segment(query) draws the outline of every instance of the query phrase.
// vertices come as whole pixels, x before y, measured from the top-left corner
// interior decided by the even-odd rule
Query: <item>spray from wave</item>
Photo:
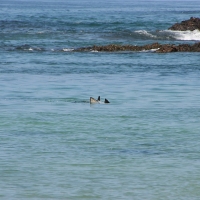
[[[154,34],[156,33],[145,31],[147,30],[137,30],[139,31],[135,31],[135,33],[140,35],[141,36],[148,37],[146,38],[153,39],[151,38],[156,39],[158,38],[158,35]]]
[[[139,30],[134,32],[136,34],[137,34],[141,37],[146,38],[144,39],[163,40],[175,40],[192,41],[200,41],[200,32],[199,30],[189,31],[176,31],[168,30],[154,31]]]
[[[185,31],[176,31],[166,30],[168,31],[164,31],[173,37],[178,40],[191,41],[200,41],[200,32],[199,30],[189,31],[191,30]]]

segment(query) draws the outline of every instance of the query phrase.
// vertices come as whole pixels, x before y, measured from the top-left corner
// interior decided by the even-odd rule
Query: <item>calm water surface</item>
[[[157,200],[164,199],[198,200],[200,196],[200,122],[200,62],[199,53],[179,53],[159,54],[151,52],[125,52],[111,53],[89,52],[73,52],[72,49],[87,46],[112,44],[110,43],[139,45],[157,42],[162,43],[194,43],[200,41],[200,35],[199,31],[182,33],[167,31],[168,27],[177,22],[188,19],[192,16],[199,17],[198,1],[147,1],[138,2],[134,1],[104,1],[96,3],[89,1],[42,1],[29,2],[25,1],[2,1],[0,20],[0,173],[0,199],[140,199]],[[102,101],[106,98],[112,103],[106,104],[89,105],[89,96],[97,98],[100,94]]]

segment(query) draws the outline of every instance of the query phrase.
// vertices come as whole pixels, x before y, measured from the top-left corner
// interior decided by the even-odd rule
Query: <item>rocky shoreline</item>
[[[108,52],[133,51],[138,51],[136,52],[145,51],[151,51],[159,53],[179,52],[200,52],[200,42],[192,45],[188,44],[182,44],[178,45],[170,44],[163,44],[155,43],[141,46],[127,45],[120,45],[112,44],[104,46],[96,46],[79,48],[73,51],[84,52]]]
[[[200,52],[200,42],[193,44],[181,44],[177,45],[173,44],[163,44],[155,43],[141,46],[127,45],[121,45],[113,44],[102,46],[96,46],[79,48],[73,51],[84,52],[92,52],[90,51],[97,52],[114,52],[119,51],[117,52],[124,51],[139,51],[137,52],[144,51],[151,51],[159,53],[179,52]],[[200,30],[200,18],[196,18],[192,17],[188,20],[180,22],[182,23],[177,23],[168,29],[169,30],[184,31],[189,30],[191,31],[196,30]]]

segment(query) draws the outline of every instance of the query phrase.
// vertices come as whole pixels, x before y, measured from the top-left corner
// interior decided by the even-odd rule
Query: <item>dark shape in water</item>
[[[105,103],[110,103],[106,98],[104,102]]]
[[[90,98],[90,104],[101,103],[100,101],[100,97],[99,95],[97,101],[95,98],[91,97]],[[110,103],[106,98],[104,102],[105,103]]]

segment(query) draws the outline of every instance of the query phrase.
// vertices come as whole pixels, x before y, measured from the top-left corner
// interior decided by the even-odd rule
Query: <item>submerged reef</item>
[[[86,52],[92,52],[90,51],[97,52],[104,52],[131,51],[151,51],[159,53],[178,52],[200,52],[200,42],[191,45],[189,44],[182,44],[178,45],[170,44],[163,44],[155,43],[141,46],[127,45],[119,45],[113,44],[102,46],[96,46],[79,48],[73,51]]]

